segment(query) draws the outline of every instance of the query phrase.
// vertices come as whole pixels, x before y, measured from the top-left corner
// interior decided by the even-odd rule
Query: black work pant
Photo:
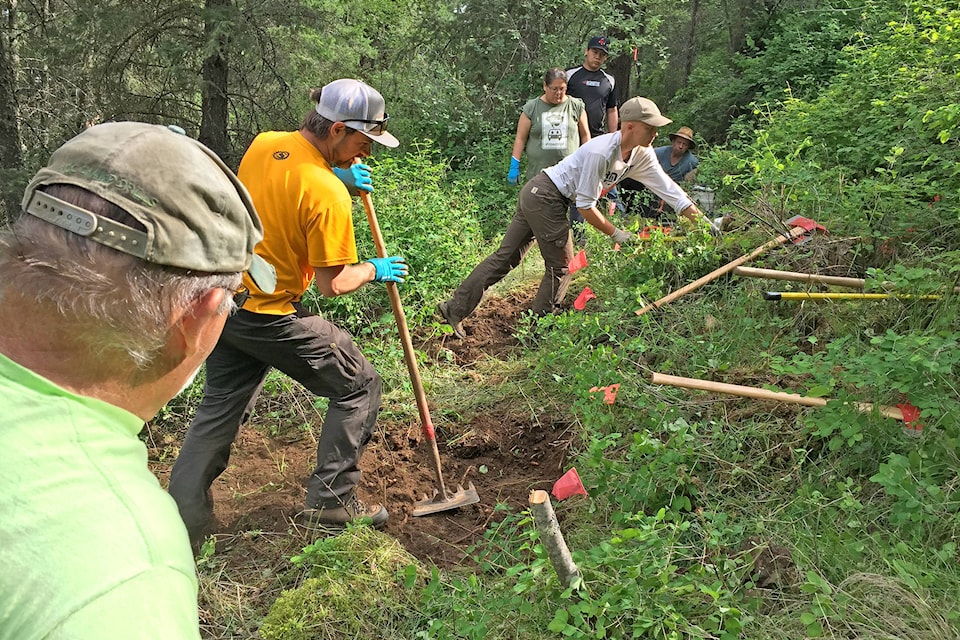
[[[303,312],[282,316],[259,314],[241,310],[228,319],[218,343],[206,362],[206,377],[203,400],[192,422],[171,475],[169,491],[175,500],[192,539],[196,539],[212,517],[213,504],[209,489],[212,483],[227,467],[232,444],[242,423],[248,419],[269,369],[274,367],[301,383],[312,392],[330,399],[318,442],[316,466],[307,483],[307,507],[336,507],[348,498],[360,480],[359,460],[373,433],[380,405],[382,385],[379,375],[353,342],[349,334],[320,316]]]

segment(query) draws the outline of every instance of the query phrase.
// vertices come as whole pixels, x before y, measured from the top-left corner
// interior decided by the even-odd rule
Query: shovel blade
[[[453,509],[478,503],[480,500],[479,496],[472,482],[471,481],[466,489],[458,485],[456,492],[448,493],[448,496],[441,496],[439,491],[435,490],[433,498],[427,497],[423,500],[415,502],[412,516],[422,516]]]

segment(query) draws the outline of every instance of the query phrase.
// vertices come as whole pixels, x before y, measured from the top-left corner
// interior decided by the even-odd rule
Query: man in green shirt
[[[27,186],[21,213],[0,235],[0,393],[3,398],[0,451],[0,640],[199,639],[195,568],[187,534],[174,503],[147,468],[147,450],[137,436],[145,422],[190,381],[216,342],[246,270],[260,287],[272,288],[272,268],[252,253],[263,232],[246,190],[218,157],[195,140],[160,125],[123,122],[94,126],[61,146]]]

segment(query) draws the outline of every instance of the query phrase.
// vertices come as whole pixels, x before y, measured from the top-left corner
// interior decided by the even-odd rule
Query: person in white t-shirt
[[[714,230],[715,225],[704,216],[686,193],[665,174],[650,145],[656,137],[658,128],[673,122],[661,114],[656,104],[647,98],[634,97],[620,107],[621,130],[592,139],[557,164],[546,169],[525,184],[521,190],[515,214],[498,249],[479,264],[456,290],[451,298],[438,304],[437,310],[459,338],[466,336],[461,321],[471,314],[488,288],[499,281],[518,265],[536,239],[545,263],[545,273],[533,304],[533,311],[537,316],[551,313],[560,307],[570,282],[568,265],[573,257],[573,246],[567,212],[573,203],[587,222],[619,245],[632,241],[636,236],[617,227],[606,218],[597,206],[599,199],[624,178],[637,179],[669,203],[679,213],[694,222],[702,220]]]

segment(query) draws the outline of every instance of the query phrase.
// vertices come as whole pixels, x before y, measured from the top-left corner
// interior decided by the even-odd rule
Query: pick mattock
[[[386,286],[403,345],[404,357],[410,376],[422,425],[422,431],[431,446],[433,470],[437,481],[437,486],[432,497],[426,495],[423,500],[415,502],[412,515],[419,516],[431,514],[477,503],[480,500],[472,481],[466,490],[458,484],[456,492],[449,492],[444,483],[435,432],[430,415],[411,340],[397,287],[393,282],[387,282]],[[381,258],[387,257],[385,245],[369,193],[361,190],[361,196],[373,236],[377,255]]]
[[[809,231],[820,231],[827,232],[823,226],[810,219],[799,216],[795,216],[786,221],[787,225],[793,227],[790,232],[767,242],[749,253],[725,265],[654,302],[636,311],[636,315],[642,315],[653,309],[657,309],[670,302],[691,292],[733,270],[737,267],[755,258],[771,248],[779,246],[789,241],[799,242],[801,237]]]
[[[732,271],[737,276],[800,282],[809,284],[816,283],[834,286],[862,289],[866,287],[866,279],[826,275],[757,268],[738,266]]]
[[[832,286],[860,289],[864,289],[867,284],[865,279],[777,270],[746,267],[741,266],[734,269],[733,273],[738,276],[800,282],[809,284],[816,283]],[[890,292],[890,297],[897,297],[894,283],[885,281],[879,284],[885,291]],[[960,293],[960,287],[953,287],[953,293]],[[872,295],[887,296],[886,292]],[[864,299],[883,299],[874,297]],[[938,299],[932,297],[928,299]]]

